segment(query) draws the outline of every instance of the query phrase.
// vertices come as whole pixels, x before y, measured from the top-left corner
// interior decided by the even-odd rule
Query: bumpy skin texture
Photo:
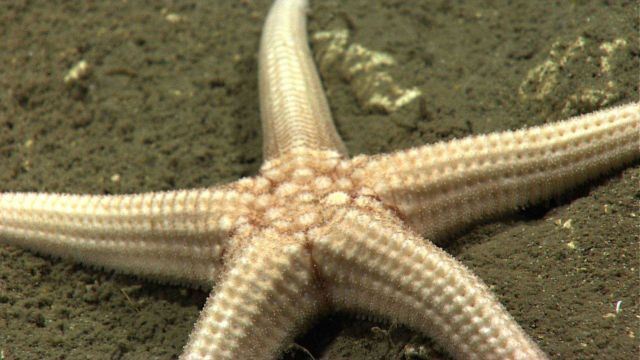
[[[259,63],[260,107],[263,132],[264,136],[263,153],[266,160],[272,159],[297,147],[303,147],[313,149],[334,150],[343,155],[347,154],[346,148],[338,135],[333,123],[327,101],[307,44],[306,25],[306,17],[307,1],[275,1],[267,17],[263,31],[260,48]]]
[[[230,186],[223,188],[112,196],[24,193],[10,193],[0,194],[0,232],[3,236],[2,241],[31,249],[35,252],[69,258],[88,264],[174,283],[187,283],[192,285],[209,287],[222,268],[222,255],[228,245],[230,227],[226,223],[236,222],[249,211],[250,194],[240,193]]]
[[[364,186],[372,188],[385,203],[393,204],[402,214],[408,225],[428,239],[438,242],[452,232],[458,231],[464,226],[551,198],[585,181],[637,159],[639,148],[639,109],[637,103],[576,117],[559,123],[523,130],[472,137],[364,159],[367,163],[362,172],[357,174]]]
[[[349,160],[334,128],[304,39],[304,1],[280,0],[275,3],[265,27],[260,69],[266,160],[257,176],[217,188],[119,196],[101,196],[19,193],[0,194],[0,241],[110,269],[213,290],[182,354],[182,359],[273,359],[300,329],[319,313],[332,308],[371,313],[398,321],[432,336],[458,359],[546,359],[544,352],[529,338],[479,279],[461,264],[420,235],[437,240],[462,227],[550,197],[640,157],[640,104],[634,103],[536,128],[463,139],[379,156],[360,156]]]

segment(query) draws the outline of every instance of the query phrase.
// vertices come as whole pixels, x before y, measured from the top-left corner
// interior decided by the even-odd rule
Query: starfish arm
[[[260,106],[264,140],[263,151],[265,160],[270,160],[300,148],[315,150],[334,150],[346,156],[346,149],[334,126],[325,95],[309,50],[306,35],[306,21],[305,14],[307,6],[307,0],[278,0],[273,5],[266,20],[261,40],[259,62]]]
[[[266,231],[257,239],[250,239],[251,246],[247,247],[237,258],[229,262],[229,268],[224,277],[209,297],[181,357],[181,360],[274,359],[287,343],[292,340],[294,335],[323,305],[322,298],[313,280],[314,273],[309,254],[304,245],[275,232]]]
[[[530,360],[547,358],[494,297],[486,286],[463,265],[431,243],[423,240],[405,228],[392,215],[372,215],[370,211],[350,210],[336,223],[314,241],[313,251],[314,261],[320,265],[319,272],[324,281],[332,305],[348,311],[367,312],[405,324],[430,336],[443,345],[457,359],[480,359],[489,360],[526,359]]]
[[[109,196],[32,193],[0,193],[0,241],[33,250],[39,253],[63,257],[88,264],[169,282],[180,282],[210,288],[220,266],[229,231],[248,211],[246,204],[252,197],[227,187],[209,189]]]
[[[355,157],[352,161],[365,163],[357,175],[364,187],[370,188],[387,205],[398,210],[399,215],[416,231],[432,241],[441,241],[445,234],[455,233],[474,223],[551,198],[573,187],[640,158],[640,104],[632,103],[539,127],[479,136],[411,149],[388,155],[377,156],[367,162]]]

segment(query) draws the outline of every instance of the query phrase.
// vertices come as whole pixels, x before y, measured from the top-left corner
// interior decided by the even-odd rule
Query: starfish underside
[[[640,104],[633,103],[539,127],[467,138],[383,155],[349,157],[331,119],[327,102],[305,41],[305,1],[281,0],[274,3],[263,30],[260,57],[260,92],[265,161],[258,175],[214,188],[128,195],[106,196],[17,193],[0,193],[0,240],[44,253],[154,279],[213,289],[184,350],[182,359],[273,359],[300,329],[321,313],[332,309],[369,313],[403,323],[435,338],[457,359],[543,359],[547,357],[497,301],[486,286],[465,267],[432,243],[478,222],[552,197],[639,158]]]

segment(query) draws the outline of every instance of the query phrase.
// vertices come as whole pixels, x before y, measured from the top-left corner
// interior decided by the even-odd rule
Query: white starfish
[[[266,160],[259,175],[218,188],[122,196],[93,196],[7,193],[0,195],[0,231],[10,243],[47,253],[135,274],[204,287],[217,283],[185,350],[183,358],[270,358],[277,354],[300,326],[328,307],[369,312],[392,318],[433,336],[459,358],[504,359],[545,357],[477,278],[446,254],[416,234],[435,240],[458,228],[549,197],[638,157],[637,135],[640,123],[637,102],[540,128],[476,137],[379,156],[347,158],[345,149],[332,124],[328,108],[306,46],[304,24],[304,1],[276,1],[265,26],[260,60],[261,100]]]

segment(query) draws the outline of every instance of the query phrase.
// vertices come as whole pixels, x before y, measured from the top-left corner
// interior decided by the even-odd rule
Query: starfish
[[[3,241],[40,252],[154,279],[213,289],[183,353],[182,359],[274,358],[301,327],[320,313],[333,309],[371,313],[401,322],[435,338],[457,358],[501,359],[546,358],[477,277],[427,239],[435,241],[472,224],[548,198],[638,158],[639,103],[634,103],[536,128],[475,137],[411,149],[387,155],[349,157],[335,129],[306,44],[304,1],[280,0],[274,4],[263,31],[260,58],[260,85],[265,161],[258,176],[207,189],[115,196],[8,193],[0,194],[0,233]]]

